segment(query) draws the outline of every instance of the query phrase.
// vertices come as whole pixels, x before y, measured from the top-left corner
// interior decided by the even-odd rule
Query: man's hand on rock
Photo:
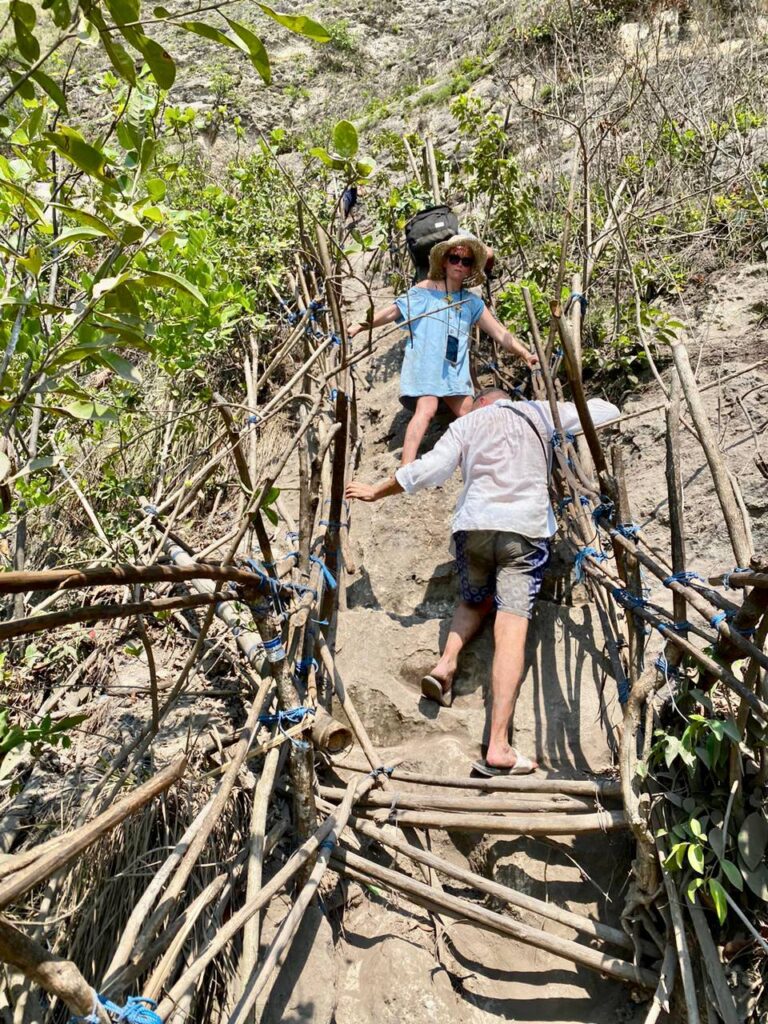
[[[353,480],[347,486],[345,494],[347,499],[354,499],[369,502],[374,502],[382,498],[401,493],[403,488],[394,476],[380,481],[372,485]]]
[[[367,502],[373,502],[377,500],[377,495],[375,486],[358,481],[351,481],[346,488],[345,496],[349,500],[355,499]]]

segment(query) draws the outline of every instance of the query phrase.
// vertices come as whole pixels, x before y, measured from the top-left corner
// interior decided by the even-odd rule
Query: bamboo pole
[[[674,881],[664,869],[664,859],[666,855],[666,845],[662,837],[658,837],[656,843],[663,882],[667,894],[673,934],[681,975],[687,1013],[687,1024],[700,1024],[700,1020],[695,981],[692,969],[682,912],[676,887]]]
[[[340,810],[328,816],[312,836],[307,839],[264,886],[256,897],[247,903],[219,928],[215,937],[173,986],[157,1008],[158,1014],[164,1021],[179,1001],[200,976],[208,965],[242,928],[247,920],[269,902],[273,897],[317,852],[322,842],[334,831],[338,835],[340,831]],[[365,790],[357,790],[360,797]]]
[[[117,586],[135,583],[175,583],[203,579],[238,583],[261,594],[269,595],[272,591],[270,585],[253,572],[228,565],[197,562],[187,565],[172,566],[155,564],[146,566],[123,564],[82,569],[58,569],[16,573],[12,572],[0,574],[0,594],[75,589],[85,587],[112,585]],[[279,593],[280,599],[289,600],[295,592],[289,587],[280,584]]]
[[[468,777],[464,778],[404,771],[394,768],[390,775],[391,780],[423,785],[474,790],[487,792],[544,793],[591,797],[602,799],[621,796],[621,788],[618,782],[611,780],[546,779],[528,776],[520,777],[478,778]],[[364,773],[370,769],[345,761],[333,763],[334,769]]]
[[[396,871],[382,867],[341,847],[332,856],[333,866],[342,873],[358,880],[366,881],[372,879],[403,892],[416,903],[451,914],[461,920],[468,920],[494,931],[511,937],[521,942],[608,975],[626,983],[639,985],[644,988],[655,988],[658,979],[654,973],[575,942],[520,923],[511,918],[436,889]]]
[[[336,821],[328,835],[320,845],[315,865],[307,882],[272,942],[258,973],[250,982],[230,1017],[227,1024],[245,1024],[257,998],[266,985],[275,969],[283,965],[304,914],[324,875],[332,852],[349,820],[353,803],[362,797],[375,784],[375,778],[368,777],[350,783],[336,815]]]
[[[729,588],[739,588],[754,587],[760,589],[768,589],[768,573],[764,572],[756,572],[744,570],[739,572],[723,573],[709,577],[708,582],[713,585],[726,585],[726,581]]]
[[[251,815],[245,900],[246,903],[256,895],[262,886],[266,824],[270,798],[278,771],[278,767],[284,747],[274,747],[266,756],[262,770],[255,787]],[[243,946],[238,968],[238,998],[244,991],[250,977],[257,965],[260,937],[260,922],[259,915],[255,913],[244,925],[242,938]]]
[[[40,632],[46,632],[59,627],[79,623],[86,623],[125,618],[136,615],[153,615],[159,612],[207,606],[211,604],[236,600],[234,595],[209,595],[198,594],[191,595],[114,604],[99,603],[75,609],[9,620],[0,624],[0,640],[4,640]]]
[[[181,756],[151,779],[92,821],[71,832],[57,837],[40,846],[0,861],[0,879],[6,879],[0,886],[0,908],[6,907],[29,889],[62,868],[95,842],[176,782],[184,775],[187,767],[187,757]]]
[[[741,566],[747,565],[752,552],[743,518],[727,473],[727,467],[700,396],[686,347],[679,338],[671,342],[671,352],[689,411],[700,439],[709,466],[718,500],[721,507],[737,564]]]
[[[417,863],[426,865],[449,878],[455,879],[508,904],[565,925],[581,933],[630,951],[634,949],[632,940],[624,931],[603,924],[585,916],[559,907],[548,901],[541,900],[460,867],[428,851],[420,849],[399,837],[398,830],[392,826],[377,826],[362,818],[352,817],[349,822],[355,830],[381,844],[406,856]]]
[[[595,832],[605,832],[625,828],[628,824],[623,811],[599,811],[591,814],[568,814],[560,815],[549,813],[527,815],[517,814],[493,815],[424,811],[395,811],[391,814],[373,810],[368,812],[362,807],[360,813],[377,821],[382,814],[385,820],[394,820],[402,827],[436,828],[449,832],[478,832],[507,835],[574,835]]]
[[[205,816],[171,878],[162,899],[150,916],[136,941],[135,951],[140,953],[145,950],[181,895],[213,829],[227,804],[246,756],[257,732],[265,698],[272,685],[271,678],[263,679],[249,710],[242,737],[234,747],[229,762]]]
[[[401,810],[405,809],[439,811],[483,811],[489,813],[527,812],[588,811],[591,807],[586,800],[555,794],[545,799],[541,794],[523,794],[512,797],[495,798],[491,796],[480,797],[471,795],[456,797],[421,791],[405,791],[391,787],[386,793],[373,792],[366,798],[364,807],[383,807]],[[345,790],[322,785],[317,788],[322,797],[337,802],[342,800]]]

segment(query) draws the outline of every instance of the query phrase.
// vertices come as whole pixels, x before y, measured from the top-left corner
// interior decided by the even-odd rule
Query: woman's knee
[[[425,396],[418,399],[413,417],[428,422],[435,416],[439,403],[438,399],[431,396]]]

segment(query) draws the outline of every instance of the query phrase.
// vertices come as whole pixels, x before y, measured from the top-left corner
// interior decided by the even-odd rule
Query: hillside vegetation
[[[0,36],[4,74],[0,112],[0,564],[4,573],[81,570],[80,582],[0,575],[0,911],[0,1020],[13,1024],[96,1014],[89,986],[119,1001],[137,990],[158,1001],[162,1020],[271,1020],[247,985],[266,967],[257,926],[202,963],[220,931],[311,836],[330,806],[316,788],[312,749],[298,741],[301,720],[258,718],[271,710],[333,705],[335,637],[355,596],[345,581],[355,570],[343,485],[384,428],[384,366],[394,351],[346,339],[346,321],[404,287],[412,274],[402,234],[408,217],[438,197],[496,251],[496,269],[487,294],[499,318],[531,345],[542,341],[559,395],[569,398],[576,381],[620,404],[676,403],[680,350],[711,381],[746,372],[717,397],[717,452],[739,447],[728,490],[739,522],[723,524],[714,487],[681,529],[710,573],[734,571],[742,551],[758,579],[755,589],[703,594],[738,623],[748,646],[724,636],[712,616],[690,636],[695,651],[655,670],[644,665],[640,605],[599,597],[620,638],[611,667],[632,692],[625,728],[639,741],[623,771],[625,815],[637,846],[624,915],[639,966],[643,944],[662,943],[642,969],[670,978],[675,948],[682,964],[670,1019],[696,1019],[666,897],[698,907],[702,920],[686,921],[697,986],[722,986],[709,1020],[761,1022],[768,920],[765,599],[768,533],[766,418],[768,202],[768,16],[759,4],[697,3],[649,7],[620,2],[425,3],[290,4],[288,11],[241,3],[151,8],[136,0],[9,2]],[[45,844],[138,793],[134,816],[89,839],[76,859],[56,859]],[[737,350],[711,348],[713,294],[727,316],[734,281],[741,281]],[[485,339],[476,347],[478,379],[535,392]],[[609,473],[598,472],[590,529],[627,525]],[[573,551],[563,542],[551,600],[570,606],[588,598],[572,579]],[[667,566],[669,511],[648,500],[649,550]],[[75,967],[69,989],[29,965],[43,950]],[[345,717],[369,758],[374,705]],[[700,455],[713,447],[687,411],[682,421]],[[576,516],[560,483],[563,536],[573,541]],[[564,352],[556,321],[575,324],[575,354]],[[623,581],[640,583],[638,563],[618,554]],[[342,192],[355,184],[360,198],[349,219],[342,211]],[[633,443],[664,450],[664,428]],[[392,469],[384,443],[366,469]],[[190,568],[206,563],[205,587]]]

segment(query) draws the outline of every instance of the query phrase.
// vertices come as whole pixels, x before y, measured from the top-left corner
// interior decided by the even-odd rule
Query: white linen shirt
[[[494,530],[515,532],[529,538],[551,537],[556,531],[556,524],[549,497],[548,481],[554,427],[548,403],[541,401],[500,401],[477,409],[453,422],[431,451],[395,472],[396,479],[407,493],[442,485],[459,465],[465,483],[454,511],[451,531]],[[588,405],[594,424],[602,423],[621,415],[618,407],[600,399],[590,399]],[[568,431],[580,426],[575,404],[557,403],[563,428]],[[514,405],[537,426],[542,443],[534,436],[532,427],[518,413],[508,411]]]

